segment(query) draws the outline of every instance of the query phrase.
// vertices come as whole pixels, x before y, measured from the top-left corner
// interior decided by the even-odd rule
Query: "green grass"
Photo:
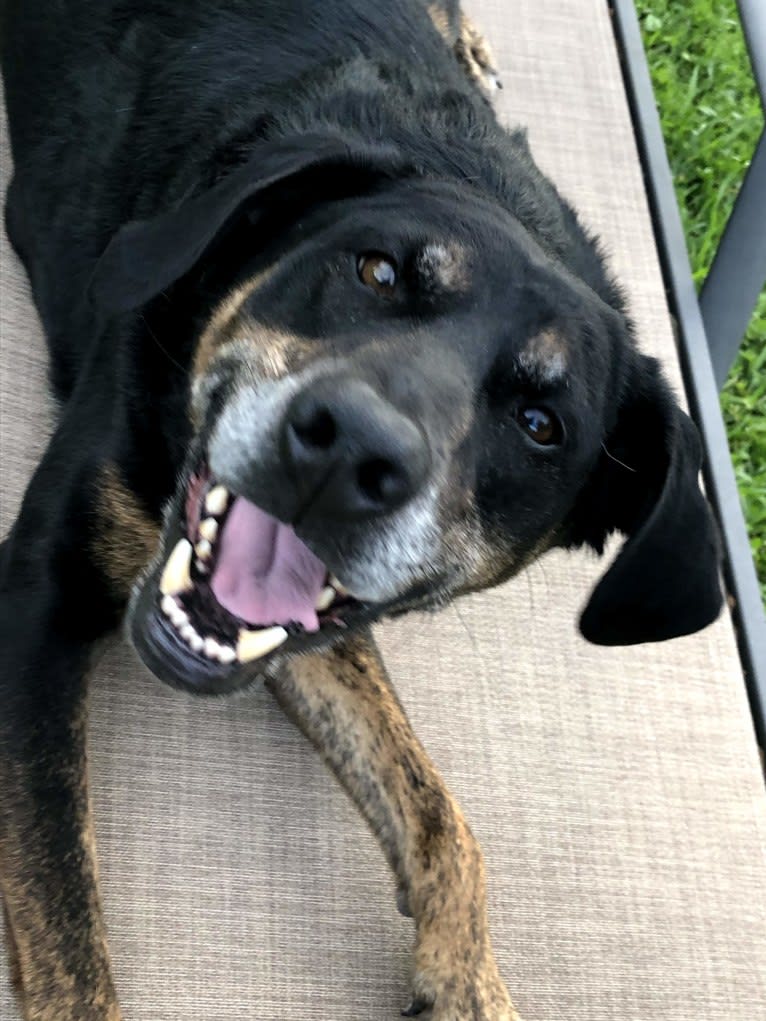
[[[734,0],[637,0],[637,6],[696,282],[702,285],[764,123]],[[732,455],[765,604],[766,600],[766,293],[764,289],[738,358],[721,397]]]

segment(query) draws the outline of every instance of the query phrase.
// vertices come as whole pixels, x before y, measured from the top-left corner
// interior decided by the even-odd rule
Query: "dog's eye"
[[[553,414],[545,409],[533,406],[526,406],[519,409],[517,413],[517,421],[525,433],[538,444],[546,446],[560,443],[563,435],[563,430],[560,422]]]
[[[360,280],[367,286],[371,288],[384,297],[392,297],[397,281],[397,273],[395,264],[392,259],[380,253],[371,252],[361,255],[358,260],[357,269]]]

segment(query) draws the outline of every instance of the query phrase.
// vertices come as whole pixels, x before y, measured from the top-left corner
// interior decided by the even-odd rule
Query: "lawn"
[[[636,0],[639,15],[696,282],[702,284],[763,125],[763,118],[751,71],[734,0]],[[766,604],[766,293],[765,289],[721,398],[734,464],[764,598]]]

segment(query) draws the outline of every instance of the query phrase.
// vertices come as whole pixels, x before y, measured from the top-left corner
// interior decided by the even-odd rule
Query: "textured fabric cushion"
[[[702,1021],[755,1021],[766,1014],[766,803],[731,624],[726,617],[700,635],[657,646],[623,650],[590,648],[575,632],[576,614],[601,567],[584,555],[551,555],[501,590],[463,602],[438,616],[411,618],[379,630],[390,669],[417,729],[460,800],[486,850],[492,921],[500,963],[526,1021]],[[411,924],[396,914],[393,885],[372,837],[310,748],[260,689],[237,700],[199,703],[160,687],[120,644],[105,656],[94,684],[91,733],[92,773],[105,905],[119,990],[127,1021],[394,1018],[407,1000]],[[500,102],[505,119],[528,124],[536,157],[600,235],[627,289],[645,348],[661,356],[678,380],[672,335],[606,3],[594,0],[473,0],[471,8],[495,45],[505,86]],[[3,237],[0,351],[0,535],[9,527],[50,422],[42,338],[20,267]],[[16,1018],[4,973],[0,979],[0,1018]],[[3,136],[3,181],[10,170]]]

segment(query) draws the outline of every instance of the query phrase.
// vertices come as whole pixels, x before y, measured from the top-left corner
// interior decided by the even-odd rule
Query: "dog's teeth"
[[[338,596],[345,597],[350,596],[350,592],[334,575],[330,575],[329,580],[329,584],[334,589]]]
[[[188,643],[190,644],[193,637],[196,633],[195,628],[188,622],[182,626],[180,630],[181,637]]]
[[[188,623],[189,619],[187,614],[175,603],[175,609],[170,615],[170,619],[176,628],[179,629]]]
[[[314,608],[320,612],[327,610],[331,606],[335,599],[336,591],[333,587],[328,585],[320,593]]]
[[[195,545],[195,552],[198,560],[203,561],[209,559],[212,553],[212,545],[207,539],[203,539]]]
[[[203,520],[200,524],[198,529],[200,537],[210,543],[214,543],[217,536],[218,528],[218,523],[214,518],[210,517]]]
[[[191,647],[193,651],[198,652],[202,651],[204,644],[204,640],[195,630],[188,640]]]
[[[242,663],[247,663],[262,657],[269,653],[284,643],[288,636],[287,632],[281,625],[257,631],[242,628],[239,633],[236,654],[238,660]]]
[[[221,644],[211,637],[206,637],[202,642],[205,654],[209,659],[216,660],[226,665],[232,663],[236,658],[236,654],[233,647]]]
[[[204,640],[204,652],[207,657],[211,659],[217,659],[220,646],[218,642],[211,637],[206,637]]]
[[[218,485],[209,491],[205,499],[205,508],[208,514],[215,515],[220,515],[226,510],[229,499],[229,492],[224,486]]]
[[[187,591],[192,587],[190,568],[192,549],[191,544],[188,539],[182,538],[178,542],[167,561],[161,576],[160,585],[160,591],[163,596],[170,596]]]
[[[171,621],[178,630],[188,623],[189,618],[185,611],[182,609],[174,597],[168,594],[164,596],[161,602],[161,607],[162,611]]]

